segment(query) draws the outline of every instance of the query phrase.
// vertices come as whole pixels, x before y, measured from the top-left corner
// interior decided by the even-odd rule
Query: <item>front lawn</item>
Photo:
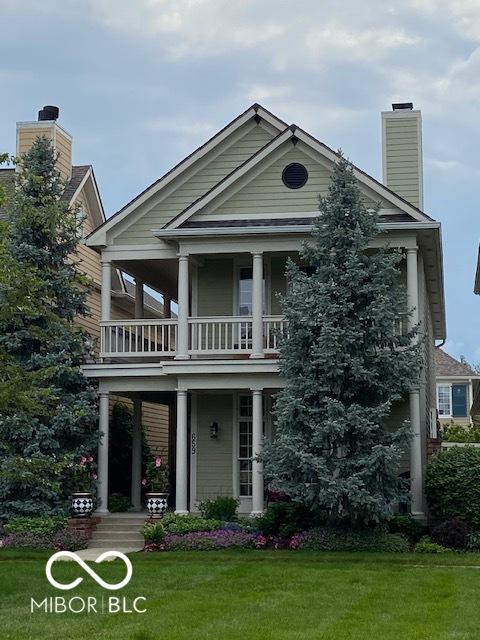
[[[83,640],[87,638],[125,640],[231,639],[246,640],[300,640],[309,639],[354,640],[477,639],[480,635],[479,593],[480,583],[480,555],[451,553],[432,556],[415,554],[336,553],[255,551],[221,552],[176,552],[132,555],[133,577],[129,585],[119,593],[102,591],[75,563],[59,563],[54,566],[54,577],[66,582],[83,575],[84,582],[71,592],[58,592],[47,583],[44,571],[48,552],[0,551],[0,627],[2,640],[34,638],[38,640]],[[30,613],[30,597],[40,600],[48,596],[95,595],[99,597],[113,595],[132,597],[141,595],[147,597],[145,614],[62,614]],[[125,565],[115,562],[95,566],[95,570],[109,581],[122,580]]]

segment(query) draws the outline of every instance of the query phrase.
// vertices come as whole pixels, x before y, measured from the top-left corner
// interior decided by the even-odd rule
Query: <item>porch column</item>
[[[142,400],[136,397],[133,402],[133,421],[132,444],[132,459],[131,482],[131,501],[134,511],[141,511],[141,478],[142,456]]]
[[[253,281],[252,302],[252,353],[249,358],[264,358],[263,345],[263,253],[253,253],[253,272],[252,277]]]
[[[135,278],[135,305],[134,314],[136,319],[140,319],[144,318],[144,283],[140,278]]]
[[[111,318],[111,286],[112,266],[111,261],[102,259],[101,263],[102,269],[102,277],[101,300],[101,321],[109,321]]]
[[[177,332],[177,347],[175,359],[188,359],[188,327],[189,305],[189,255],[178,255],[178,309]]]
[[[163,306],[164,314],[164,318],[171,318],[171,298],[164,295],[164,301]]]
[[[109,458],[109,393],[99,393],[99,422],[100,440],[98,446],[98,467],[97,471],[98,481],[97,500],[98,498],[97,512],[103,514],[108,513],[108,486]]]
[[[263,434],[263,403],[262,390],[255,388],[252,392],[252,453],[252,510],[251,515],[258,515],[264,512],[264,485],[263,464],[255,458],[261,453]]]
[[[412,515],[419,519],[424,519],[423,500],[423,463],[421,429],[420,389],[417,383],[410,390],[409,402],[410,408],[410,419],[412,432],[410,448],[410,486]],[[408,319],[408,326],[410,330],[419,323],[418,269],[418,248],[407,248],[407,297],[408,307],[411,312]]]
[[[177,408],[176,412],[177,416],[176,435],[176,497],[175,514],[184,515],[188,514],[187,496],[188,474],[188,464],[187,460],[188,454],[187,402],[187,391],[183,390],[177,390]]]

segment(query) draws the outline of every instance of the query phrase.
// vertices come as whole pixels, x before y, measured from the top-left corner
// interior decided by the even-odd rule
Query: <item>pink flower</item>
[[[92,463],[90,462],[93,462],[93,457],[91,456],[89,456],[88,461],[88,462]]]
[[[99,479],[98,478],[97,474],[93,473],[92,476],[93,479],[95,480]]]
[[[87,458],[83,456],[82,455],[80,462],[80,464],[84,465],[87,461]]]
[[[142,479],[141,483],[144,487],[145,486],[147,485],[147,481],[146,479]]]
[[[157,456],[155,460],[155,465],[157,468],[161,467],[162,464],[162,460],[160,456]]]
[[[260,535],[254,540],[255,547],[257,548],[261,548],[265,547],[267,543],[267,539],[264,536]]]

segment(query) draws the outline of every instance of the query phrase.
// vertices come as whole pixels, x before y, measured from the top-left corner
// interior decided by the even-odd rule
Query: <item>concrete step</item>
[[[118,540],[127,538],[128,539],[137,539],[142,540],[143,536],[138,532],[130,532],[118,533],[114,534],[107,532],[96,532],[92,534],[92,539],[101,540]]]
[[[143,548],[143,539],[139,540],[135,538],[136,539],[124,539],[116,541],[110,540],[97,540],[91,539],[89,543],[89,548],[105,548],[113,550],[117,550],[125,548],[137,549],[139,550]]]
[[[129,516],[119,516],[109,515],[111,516],[102,517],[99,524],[111,524],[115,525],[122,524],[143,524],[148,516],[137,515],[128,517]]]
[[[143,523],[126,524],[118,523],[120,524],[106,523],[101,523],[96,526],[96,531],[115,532],[127,532],[131,531],[138,532],[142,529]]]

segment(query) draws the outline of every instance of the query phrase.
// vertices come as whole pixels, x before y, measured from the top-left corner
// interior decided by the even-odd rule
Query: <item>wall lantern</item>
[[[210,426],[209,428],[210,430],[210,438],[215,439],[218,437],[218,431],[219,429],[218,424],[215,420]]]

